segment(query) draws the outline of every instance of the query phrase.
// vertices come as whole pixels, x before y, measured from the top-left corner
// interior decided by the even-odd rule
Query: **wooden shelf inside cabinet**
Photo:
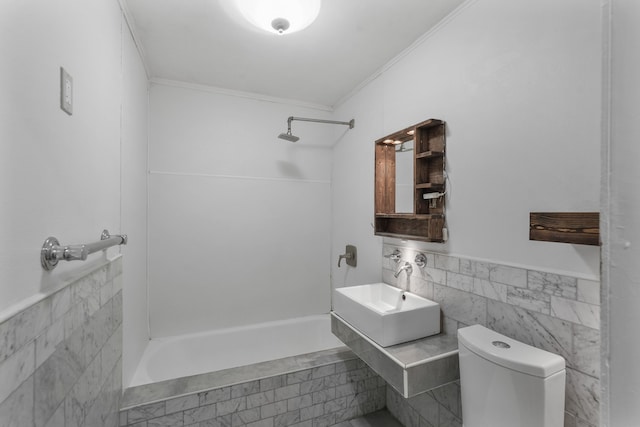
[[[428,151],[420,153],[416,153],[415,157],[416,159],[420,159],[438,157],[442,157],[444,156],[444,152],[440,151]]]
[[[437,218],[438,219],[444,218],[444,215],[440,214],[426,214],[418,215],[410,213],[396,213],[392,214],[376,213],[375,216],[377,218],[392,218],[407,219],[411,219],[424,220]]]
[[[445,180],[446,149],[445,132],[445,122],[437,119],[429,119],[379,139],[375,143],[375,235],[434,242],[444,242],[445,232],[445,197],[441,195],[425,200],[422,195],[432,193],[444,193],[446,189]],[[409,210],[410,197],[413,196],[413,208],[411,213],[396,213],[396,191],[399,196],[399,209]],[[405,161],[413,161],[413,183],[407,172],[411,172]],[[412,148],[413,152],[410,159],[406,157]],[[408,150],[403,150],[408,143],[412,143]],[[397,157],[397,153],[404,153],[401,157]],[[396,172],[398,172],[398,182],[396,182]],[[403,194],[408,199],[402,199]]]
[[[430,183],[424,183],[420,184],[416,184],[415,187],[417,189],[421,189],[438,190],[443,190],[444,188],[444,184]]]
[[[445,219],[444,215],[425,215],[403,214],[376,214],[375,219],[375,234],[382,236],[424,241],[433,242],[444,242],[443,229],[445,225]]]
[[[530,240],[590,245],[600,245],[599,226],[599,212],[532,212],[530,215]]]

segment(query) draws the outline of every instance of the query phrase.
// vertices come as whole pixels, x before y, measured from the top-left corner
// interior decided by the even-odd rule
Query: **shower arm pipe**
[[[127,235],[112,235],[105,229],[102,233],[100,241],[86,244],[61,246],[57,238],[51,237],[46,239],[41,250],[41,264],[44,270],[49,271],[54,269],[60,260],[70,261],[75,260],[86,260],[88,255],[108,248],[117,245],[126,245],[128,241]]]
[[[348,127],[353,130],[355,121],[353,119],[347,122],[345,121],[339,121],[319,119],[299,117],[292,116],[288,118],[288,128],[290,129],[292,121],[301,121],[321,123],[330,124],[334,124],[350,126]]]

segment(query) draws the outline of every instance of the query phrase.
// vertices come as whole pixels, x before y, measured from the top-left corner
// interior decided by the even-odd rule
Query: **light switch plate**
[[[73,111],[73,79],[69,73],[62,67],[60,67],[60,105],[61,109],[67,113],[68,115],[72,115]]]

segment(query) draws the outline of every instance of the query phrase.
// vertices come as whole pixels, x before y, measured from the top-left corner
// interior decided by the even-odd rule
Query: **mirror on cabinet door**
[[[396,212],[401,213],[412,213],[414,209],[414,204],[413,200],[414,194],[414,169],[413,146],[413,141],[411,140],[399,144],[395,147],[396,163],[395,198]]]

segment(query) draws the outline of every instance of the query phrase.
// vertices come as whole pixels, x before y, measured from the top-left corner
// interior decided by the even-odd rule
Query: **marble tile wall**
[[[280,427],[284,426],[301,427],[325,427],[337,425],[349,420],[384,408],[386,401],[386,383],[360,360],[352,359],[298,371],[180,396],[124,409],[120,412],[120,426],[139,427],[158,427],[162,426],[181,427]]]
[[[4,427],[48,427],[117,426],[119,406],[122,388],[122,260],[118,258],[111,262],[106,261],[82,277],[4,321],[0,325],[0,424]]]
[[[383,281],[439,302],[444,316],[443,331],[454,335],[459,327],[480,324],[519,341],[561,355],[566,359],[567,371],[565,410],[565,427],[593,427],[598,425],[600,397],[600,318],[600,291],[599,282],[579,278],[426,252],[399,245],[385,244],[383,250]],[[387,399],[390,411],[400,420],[411,421],[416,414],[420,415],[424,426],[457,426],[461,421],[461,413],[433,397],[420,407],[437,408],[432,415],[416,408],[411,402],[400,402],[391,394]],[[413,272],[409,278],[404,272],[396,279],[393,275],[398,265],[388,257],[396,248],[402,252],[402,262],[407,261],[413,263]],[[427,265],[421,269],[413,262],[418,251],[427,256]],[[393,408],[415,408],[404,417]],[[405,422],[407,427],[413,424]]]
[[[395,417],[406,427],[462,427],[462,412],[460,394],[460,386],[458,381],[445,385],[413,397],[406,399],[394,389],[388,385],[387,390],[387,407],[390,413]]]

